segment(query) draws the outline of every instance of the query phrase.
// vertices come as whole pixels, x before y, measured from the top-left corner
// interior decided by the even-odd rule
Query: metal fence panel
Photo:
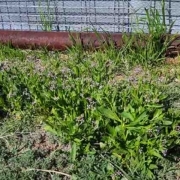
[[[95,29],[98,31],[121,32],[131,32],[136,25],[136,17],[144,17],[145,13],[144,8],[154,7],[160,9],[161,5],[161,0],[0,0],[0,29],[31,30],[36,30],[41,31],[41,30],[64,31],[70,30],[73,31],[91,31]],[[166,0],[166,15],[167,23],[171,23],[172,21],[176,20],[174,27],[173,32],[180,32],[180,3],[176,0]]]

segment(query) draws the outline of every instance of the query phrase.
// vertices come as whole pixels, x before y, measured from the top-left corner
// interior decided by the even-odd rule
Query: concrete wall
[[[102,30],[113,32],[131,31],[132,29],[131,24],[134,24],[136,17],[144,17],[144,7],[149,8],[150,6],[158,8],[160,7],[160,1],[146,0],[80,0],[49,0],[49,9],[52,26],[52,31],[65,31],[69,30],[82,31],[90,31],[94,28],[100,31],[104,31]],[[0,29],[32,30],[42,30],[42,19],[39,13],[45,14],[48,18],[47,0],[41,0],[41,3],[39,5],[39,0],[0,0]],[[180,31],[180,2],[173,0],[170,1],[172,3],[166,2],[166,7],[169,11],[167,11],[167,23],[171,20],[176,20],[174,28],[174,32]]]

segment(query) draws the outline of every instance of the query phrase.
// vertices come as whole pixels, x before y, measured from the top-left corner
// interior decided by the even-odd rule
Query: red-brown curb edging
[[[14,47],[16,47],[24,49],[31,49],[46,48],[49,50],[65,50],[69,47],[70,47],[75,43],[83,45],[85,47],[90,47],[97,48],[101,46],[102,44],[107,43],[113,42],[117,47],[121,47],[123,44],[122,35],[123,37],[122,33],[106,33],[84,32],[56,32],[34,31],[27,31],[7,30],[0,30],[0,43],[3,44],[9,44],[9,43]],[[179,54],[180,50],[180,39],[178,35],[176,39],[176,40],[172,42],[170,46],[168,51],[166,52],[168,55],[172,53],[173,54]],[[74,39],[75,41],[71,40]]]

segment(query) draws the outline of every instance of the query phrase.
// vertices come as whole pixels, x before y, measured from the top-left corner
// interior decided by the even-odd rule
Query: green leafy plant
[[[109,106],[111,108],[103,107],[103,106],[99,108],[100,113],[106,118],[104,121],[104,126],[101,132],[104,132],[102,136],[101,143],[101,148],[107,148],[112,151],[113,155],[119,158],[124,166],[129,170],[133,168],[130,166],[136,167],[135,174],[142,173],[146,179],[150,179],[154,178],[152,170],[159,168],[156,165],[156,161],[159,159],[163,159],[163,152],[168,149],[174,146],[173,143],[178,143],[178,131],[174,131],[174,127],[178,125],[177,119],[168,119],[168,115],[164,113],[163,105],[162,103],[166,97],[161,93],[158,90],[154,85],[148,82],[148,84],[140,83],[136,87],[119,91],[119,95],[115,98],[117,99],[116,103],[112,102]],[[174,134],[171,138],[170,134]]]
[[[163,60],[164,60],[165,54],[166,51],[170,44],[174,38],[174,36],[170,36],[170,33],[175,22],[172,22],[170,25],[166,24],[166,17],[165,0],[161,0],[161,13],[158,9],[154,8],[145,9],[145,17],[138,19],[137,22],[135,30],[131,35],[127,35],[125,34],[123,38],[125,43],[125,47],[123,47],[123,56],[125,56],[130,59],[132,63],[140,63],[145,65],[146,63],[146,66],[150,65],[154,65]],[[144,24],[144,28],[138,26],[140,25]]]
[[[165,26],[159,26],[164,20],[160,18],[158,12],[149,10],[145,12],[148,19],[150,36],[148,37],[141,33],[133,34],[129,37],[125,35],[125,46],[118,50],[113,43],[105,44],[100,51],[86,51],[82,45],[77,43],[75,38],[70,35],[75,45],[64,54],[55,52],[41,51],[22,51],[7,47],[0,48],[0,110],[6,112],[1,118],[0,158],[2,166],[1,176],[5,179],[11,177],[15,178],[38,177],[44,178],[52,173],[54,169],[61,169],[61,161],[71,167],[68,171],[71,175],[66,175],[75,179],[85,179],[86,174],[89,179],[158,179],[170,179],[178,177],[178,165],[179,129],[179,112],[173,107],[180,94],[172,91],[172,87],[178,89],[178,72],[171,77],[168,70],[162,78],[161,65],[154,69],[146,69],[147,65],[154,65],[161,57],[159,49],[165,48],[167,43],[158,45],[159,39],[165,32]],[[47,144],[48,140],[46,135],[42,135],[41,142],[35,137],[31,143],[31,135],[25,140],[26,144],[24,149],[21,136],[15,136],[16,141],[12,141],[5,136],[5,132],[21,132],[34,131],[36,122],[43,130],[50,131],[55,139],[62,143],[60,149],[56,149],[57,141]],[[150,50],[135,44],[138,37],[140,45],[149,40],[145,47],[149,44]],[[66,163],[62,160],[64,156],[61,150],[63,146],[66,150]],[[44,146],[51,149],[42,150],[39,145]],[[153,22],[151,14],[154,19],[158,22]],[[53,178],[60,178],[56,174]],[[137,63],[143,65],[133,66]],[[22,164],[26,166],[23,170]],[[35,161],[39,157],[40,161]]]
[[[39,8],[40,18],[42,26],[42,30],[45,31],[52,31],[54,18],[54,15],[51,14],[53,14],[50,4],[50,0],[46,0],[46,6],[47,6],[45,10],[43,8],[43,11],[41,7],[42,3],[41,5],[41,0],[39,2]]]

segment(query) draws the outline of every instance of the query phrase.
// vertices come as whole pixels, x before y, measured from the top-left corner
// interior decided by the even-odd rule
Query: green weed
[[[1,157],[0,175],[2,179],[34,179],[38,178],[45,179],[64,179],[112,179],[179,179],[179,135],[179,113],[177,104],[179,100],[179,73],[178,69],[172,74],[157,63],[163,58],[166,47],[169,41],[163,36],[167,31],[164,18],[161,19],[159,11],[146,10],[150,36],[145,36],[142,32],[131,36],[124,36],[125,46],[120,49],[116,48],[113,43],[105,44],[101,51],[85,51],[84,47],[73,38],[75,45],[64,54],[56,52],[40,51],[25,51],[17,50],[7,46],[1,46],[0,51],[0,108],[1,116],[0,147]],[[32,136],[31,131],[36,132],[47,130],[38,136]],[[147,66],[153,66],[157,64],[157,68],[147,70]],[[65,177],[59,173],[64,171]],[[52,133],[50,138],[47,132]],[[161,12],[164,13],[164,5]]]
[[[171,31],[174,24],[174,22],[168,25],[166,23],[166,19],[165,0],[162,0],[161,7],[161,12],[157,9],[153,8],[145,9],[145,17],[138,19],[137,20],[136,28],[134,29],[135,33],[128,35],[125,34],[123,38],[125,46],[123,48],[122,55],[128,59],[133,64],[142,64],[147,66],[151,65],[157,65],[157,63],[161,63],[164,59],[165,57],[165,53],[171,42],[174,38],[174,36],[170,36]],[[140,24],[144,24],[144,28],[138,28],[139,23]]]
[[[52,10],[50,6],[50,1],[48,0],[46,0],[46,9],[44,12],[41,7],[42,3],[41,5],[41,0],[39,0],[39,8],[40,18],[42,26],[42,30],[45,31],[52,31],[53,27],[54,15],[51,14],[53,14]]]

